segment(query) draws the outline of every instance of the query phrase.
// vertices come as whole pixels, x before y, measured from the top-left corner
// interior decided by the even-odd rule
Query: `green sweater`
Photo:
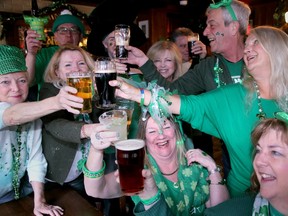
[[[59,49],[59,46],[52,46],[47,48],[43,48],[37,53],[36,57],[35,74],[35,81],[38,86],[38,87],[39,92],[44,81],[43,79],[44,73],[48,64],[50,61],[55,52]]]
[[[240,84],[233,84],[196,96],[181,96],[181,101],[180,118],[185,121],[189,122],[194,128],[214,136],[222,139],[225,143],[230,156],[231,164],[231,168],[227,181],[231,197],[243,194],[245,190],[250,187],[250,179],[252,172],[252,151],[253,149],[250,138],[250,134],[253,128],[259,119],[255,115],[260,112],[257,103],[256,95],[255,93],[251,107],[245,105],[247,90]],[[263,109],[267,117],[273,117],[273,113],[280,110],[274,100],[269,100],[261,99]]]
[[[215,81],[215,73],[214,69],[217,57],[219,60],[219,67],[224,70],[219,76],[220,80],[228,84],[233,84],[232,78],[227,66],[226,66],[224,58],[221,55],[215,54],[212,56],[208,57],[203,60],[197,65],[192,69],[188,70],[184,75],[180,77],[176,80],[172,82],[167,81],[164,77],[161,76],[157,69],[152,60],[148,60],[140,69],[143,73],[145,81],[149,82],[153,80],[157,80],[157,84],[167,89],[173,90],[177,90],[178,93],[186,95],[197,94],[213,90],[217,88],[217,85]]]

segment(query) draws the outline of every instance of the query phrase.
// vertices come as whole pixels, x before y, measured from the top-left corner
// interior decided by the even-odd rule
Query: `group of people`
[[[288,35],[281,30],[270,26],[261,26],[251,29],[247,37],[247,27],[251,11],[248,5],[238,0],[229,0],[210,4],[206,11],[207,19],[203,35],[207,37],[210,43],[211,54],[207,55],[206,47],[200,40],[192,50],[203,58],[198,65],[183,72],[182,64],[184,55],[177,46],[177,41],[160,41],[153,44],[146,54],[140,49],[133,46],[127,46],[129,53],[127,60],[115,60],[119,73],[125,73],[127,64],[131,65],[143,75],[145,84],[132,80],[120,78],[109,83],[116,88],[116,96],[139,103],[141,108],[146,110],[135,121],[139,121],[136,137],[144,140],[147,155],[146,166],[142,173],[145,180],[144,191],[131,197],[135,205],[133,215],[230,215],[232,210],[237,215],[288,215],[288,186],[285,179],[288,162],[288,65]],[[4,45],[0,45],[0,84],[1,124],[0,132],[5,144],[1,147],[1,171],[0,204],[20,198],[34,191],[34,214],[62,215],[64,210],[60,207],[46,204],[44,189],[54,184],[69,185],[88,199],[96,198],[111,199],[123,196],[118,181],[117,167],[114,154],[108,153],[112,142],[118,141],[118,135],[89,114],[80,114],[77,108],[81,108],[83,100],[75,95],[76,89],[65,85],[67,72],[94,70],[94,60],[90,53],[77,46],[84,33],[84,26],[77,17],[67,13],[59,16],[55,21],[52,28],[58,46],[42,48],[36,32],[28,29],[26,40],[27,48],[26,60],[21,50],[15,47]],[[187,122],[195,129],[223,140],[229,154],[231,167],[227,172],[227,186],[220,169],[211,156],[201,149],[195,149],[185,141],[186,137],[182,129],[182,121]],[[113,39],[113,32],[107,32],[101,40],[108,54],[112,59],[115,46]],[[37,98],[35,102],[27,102],[29,85],[38,85]]]

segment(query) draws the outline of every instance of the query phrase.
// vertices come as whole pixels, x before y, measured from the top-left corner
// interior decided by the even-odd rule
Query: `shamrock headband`
[[[221,7],[225,7],[228,11],[231,16],[233,21],[238,21],[238,20],[232,7],[231,6],[232,0],[212,0],[213,3],[211,4],[210,5],[211,8],[216,9],[220,8]]]
[[[284,122],[288,125],[288,113],[284,112],[278,112],[274,113],[275,118],[280,120]]]

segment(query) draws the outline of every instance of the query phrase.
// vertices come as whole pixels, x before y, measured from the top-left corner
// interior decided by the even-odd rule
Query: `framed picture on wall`
[[[147,39],[148,37],[149,39],[149,24],[148,20],[143,20],[145,21],[139,21],[138,26],[139,24],[139,27],[144,33]]]

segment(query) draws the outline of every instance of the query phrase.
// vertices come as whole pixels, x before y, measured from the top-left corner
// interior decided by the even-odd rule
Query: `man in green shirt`
[[[46,48],[42,48],[42,42],[37,39],[40,35],[31,29],[27,31],[26,41],[27,47],[26,64],[28,69],[30,86],[33,85],[37,85],[38,88],[36,88],[37,91],[33,99],[38,101],[38,92],[43,84],[43,76],[46,68],[51,58],[58,48],[65,45],[69,44],[78,45],[82,38],[85,33],[85,29],[83,23],[77,17],[72,15],[69,10],[63,10],[53,23],[52,30],[54,34],[54,39],[57,45],[55,46],[51,46]]]

